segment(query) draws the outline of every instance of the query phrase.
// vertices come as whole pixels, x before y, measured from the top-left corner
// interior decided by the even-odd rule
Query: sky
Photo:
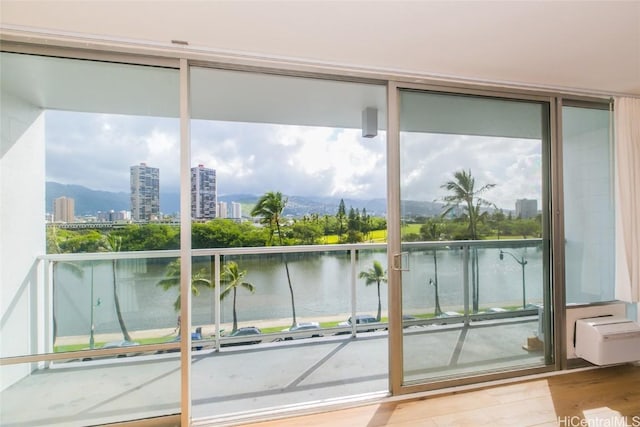
[[[359,199],[386,198],[386,144],[384,131],[373,138],[362,138],[360,129],[344,129],[249,123],[192,120],[191,143],[192,167],[199,164],[216,169],[219,194],[262,194],[267,191],[279,191],[288,196],[330,196]],[[159,168],[161,192],[179,192],[179,126],[178,119],[54,111],[46,111],[46,175],[48,181],[81,185],[96,190],[129,192],[129,167],[143,162],[150,166]],[[401,139],[401,197],[405,200],[437,201],[447,194],[441,185],[452,179],[454,171],[470,170],[476,180],[476,187],[491,183],[497,185],[483,196],[503,209],[515,210],[515,200],[523,198],[537,199],[540,207],[541,181],[541,144],[539,140],[416,133],[403,133]]]

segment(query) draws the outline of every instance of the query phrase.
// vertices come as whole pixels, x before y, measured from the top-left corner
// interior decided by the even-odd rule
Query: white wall
[[[45,253],[44,205],[45,201],[44,170],[45,153],[44,148],[44,115],[40,109],[28,104],[6,92],[3,87],[1,112],[0,179],[0,235],[2,239],[0,247],[0,312],[2,316],[0,326],[0,357],[32,354],[37,348],[36,336],[37,322],[42,310],[42,300],[37,300],[38,270],[36,257]],[[29,365],[16,365],[1,368],[0,387],[5,388],[29,372]]]

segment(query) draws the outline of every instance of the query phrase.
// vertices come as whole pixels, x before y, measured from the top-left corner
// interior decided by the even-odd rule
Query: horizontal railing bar
[[[336,252],[355,250],[367,250],[386,249],[387,243],[355,243],[351,244],[315,245],[276,246],[260,247],[225,248],[216,248],[196,249],[192,250],[192,256],[212,256],[217,254],[230,256],[237,255],[247,255],[297,253]],[[156,251],[105,252],[85,253],[46,254],[38,257],[39,259],[56,262],[87,261],[94,261],[120,259],[169,258],[180,256],[180,250],[158,250]],[[463,247],[502,248],[518,248],[534,246],[542,243],[542,239],[480,240],[440,241],[406,242],[402,244],[403,248],[410,249],[423,249]]]
[[[468,247],[472,248],[476,247],[483,248],[518,248],[536,246],[542,243],[542,238],[535,238],[533,239],[515,239],[493,240],[465,240],[445,241],[403,242],[401,246],[405,249],[409,249],[422,248],[429,249],[445,247],[451,248],[460,247]]]
[[[57,262],[88,261],[94,261],[120,259],[137,259],[160,258],[177,258],[181,255],[179,250],[159,250],[155,251],[106,252],[82,253],[49,254],[40,256],[38,258],[43,260]]]
[[[166,350],[179,348],[179,342],[174,343],[168,343],[150,344],[134,346],[103,349],[99,348],[54,353],[26,355],[6,357],[0,358],[0,366],[11,365],[25,363],[31,363],[43,361],[51,361],[62,360],[96,358],[107,356],[116,356],[121,354],[140,353],[146,353],[155,352],[159,350]]]
[[[192,256],[208,256],[217,254],[224,255],[244,255],[267,254],[298,253],[329,252],[344,252],[352,250],[361,250],[386,249],[386,243],[355,243],[351,244],[313,245],[278,246],[258,247],[226,248],[216,249],[218,248],[196,249],[192,250]]]

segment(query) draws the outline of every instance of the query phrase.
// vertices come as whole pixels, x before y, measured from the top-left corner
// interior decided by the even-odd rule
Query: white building
[[[218,217],[221,218],[228,218],[228,205],[226,202],[220,201],[222,202],[218,202],[217,209],[218,207]]]
[[[236,219],[241,219],[242,217],[242,206],[240,203],[236,202],[232,202],[231,205],[231,211],[232,213],[231,218]]]
[[[533,199],[517,199],[515,207],[515,214],[516,218],[526,219],[529,218],[534,218],[538,213],[537,204],[537,200]]]

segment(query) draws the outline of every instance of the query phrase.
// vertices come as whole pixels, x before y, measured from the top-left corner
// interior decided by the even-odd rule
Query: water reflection
[[[299,321],[332,319],[343,320],[351,314],[351,257],[349,251],[287,254]],[[55,271],[54,300],[58,336],[87,334],[90,329],[91,287],[95,298],[101,298],[100,306],[94,309],[95,333],[119,332],[113,301],[111,261],[77,261],[85,274],[77,275],[70,266],[60,263]],[[173,306],[178,292],[177,286],[166,291],[156,284],[165,277],[167,266],[174,258],[118,260],[118,292],[123,316],[130,330],[176,327],[177,314]],[[237,303],[238,321],[244,325],[267,319],[286,323],[291,317],[291,302],[281,254],[224,256],[221,262],[234,261],[247,273],[245,279],[255,286],[255,293],[238,292]],[[519,264],[509,259],[499,260],[500,248],[478,248],[480,292],[479,297],[480,308],[522,306],[522,270]],[[428,280],[435,280],[433,248],[409,249],[409,271],[403,272],[403,312],[413,314],[433,313],[435,308],[435,292]],[[439,300],[442,311],[462,310],[464,302],[463,251],[459,245],[437,248]],[[543,277],[542,251],[538,240],[525,247],[509,248],[511,252],[528,260],[525,271],[527,303],[540,303],[542,299]],[[194,325],[214,324],[214,290],[203,288],[192,300]],[[375,314],[378,302],[376,286],[365,286],[364,279],[356,279],[356,312],[364,314]],[[366,249],[357,251],[355,274],[370,269],[375,259],[386,268],[387,256],[383,249]],[[194,257],[193,271],[212,269],[211,257]],[[231,299],[221,301],[221,322],[232,322]],[[382,285],[382,308],[384,317],[388,306],[386,285]],[[88,273],[93,267],[93,282]]]

